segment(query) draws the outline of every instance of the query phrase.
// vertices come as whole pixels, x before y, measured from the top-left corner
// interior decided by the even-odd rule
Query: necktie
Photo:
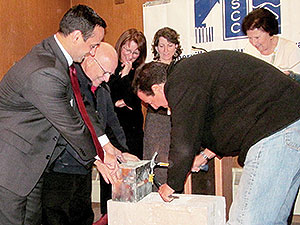
[[[77,76],[77,72],[73,64],[72,64],[69,69],[70,74],[70,78],[72,86],[72,87],[76,100],[80,113],[82,117],[92,136],[95,147],[98,155],[103,162],[104,159],[104,153],[102,148],[99,142],[95,131],[88,115],[86,110],[81,96],[80,89]]]
[[[92,86],[91,85],[91,90],[94,95],[95,93],[95,92],[97,88],[98,87]]]

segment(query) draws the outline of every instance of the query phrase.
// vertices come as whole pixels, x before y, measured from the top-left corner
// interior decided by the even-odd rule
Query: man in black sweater
[[[141,67],[135,76],[133,86],[138,96],[145,102],[156,108],[161,106],[170,108],[172,125],[169,159],[168,181],[160,187],[159,192],[164,201],[172,201],[171,194],[175,191],[179,192],[183,190],[184,181],[191,168],[195,154],[201,147],[212,150],[200,153],[203,158],[200,164],[204,164],[216,155],[220,157],[238,155],[239,163],[244,167],[237,195],[231,207],[228,224],[260,224],[285,224],[300,183],[300,134],[300,85],[269,64],[246,54],[233,51],[220,50],[194,56],[180,61],[168,67],[164,64],[152,62]]]

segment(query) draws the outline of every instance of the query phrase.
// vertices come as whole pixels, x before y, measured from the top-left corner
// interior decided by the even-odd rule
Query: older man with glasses
[[[91,203],[91,171],[82,166],[68,151],[65,151],[53,164],[50,170],[45,177],[43,187],[42,201],[43,211],[43,224],[47,225],[79,224],[93,224],[94,216]],[[80,89],[82,97],[89,115],[97,113],[98,121],[92,121],[100,143],[105,151],[114,155],[121,161],[132,160],[137,160],[136,157],[127,153],[122,153],[119,149],[123,151],[127,150],[125,135],[121,127],[113,110],[113,105],[109,108],[109,103],[110,99],[105,98],[105,91],[102,86],[98,88],[101,83],[107,82],[118,64],[118,57],[114,48],[107,43],[102,42],[97,48],[95,54],[87,56],[81,64],[76,64],[77,75],[80,85]],[[117,149],[109,140],[105,133],[105,129],[110,126],[119,144]],[[96,117],[90,116],[91,120]],[[106,94],[110,97],[110,93]],[[112,107],[112,111],[108,110]]]

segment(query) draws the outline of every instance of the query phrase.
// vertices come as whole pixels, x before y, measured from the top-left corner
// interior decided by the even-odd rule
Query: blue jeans
[[[270,136],[261,140],[250,148],[246,158],[236,197],[230,209],[228,225],[279,225],[287,224],[287,220],[294,200],[297,194],[298,188],[300,184],[300,119],[292,124]]]

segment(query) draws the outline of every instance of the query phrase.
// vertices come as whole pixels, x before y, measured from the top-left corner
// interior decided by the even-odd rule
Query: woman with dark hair
[[[170,64],[172,60],[175,60],[181,55],[182,51],[180,44],[179,38],[179,34],[174,30],[168,27],[164,27],[156,32],[154,36],[152,47],[152,52],[154,55],[153,59],[167,64]]]
[[[144,159],[151,159],[151,158],[155,152],[158,152],[157,161],[167,162],[169,153],[170,137],[171,126],[170,115],[165,108],[160,108],[157,110],[154,109],[149,105],[147,109],[147,113],[145,122],[144,135]],[[170,64],[174,60],[178,59],[182,52],[179,39],[179,34],[174,30],[168,27],[164,27],[156,32],[154,36],[152,47],[152,51],[154,55],[154,60],[167,64]],[[165,183],[167,179],[167,168],[155,168],[155,176],[160,182]],[[154,191],[158,188],[153,187]]]
[[[130,153],[136,155],[140,160],[143,156],[143,117],[140,99],[133,93],[131,85],[136,68],[140,65],[145,62],[147,49],[146,48],[146,40],[144,34],[136,29],[132,28],[133,29],[126,30],[119,38],[115,46],[117,52],[119,57],[119,64],[114,74],[110,79],[108,83],[111,91],[111,95],[119,121],[124,130],[126,138],[126,142]]]
[[[296,43],[278,36],[279,31],[277,18],[272,12],[267,9],[263,8],[258,8],[249,13],[244,19],[242,25],[242,30],[248,37],[250,43],[245,47],[244,52],[254,56],[263,60],[271,64],[296,80],[299,76],[295,75],[300,73],[300,51],[296,44]]]
[[[131,85],[136,68],[144,62],[146,58],[146,40],[144,34],[136,29],[132,28],[122,33],[116,43],[115,48],[118,54],[118,60],[119,58],[118,66],[108,82],[112,99],[114,106],[114,110],[116,113],[119,121],[124,131],[126,139],[126,143],[130,153],[136,156],[141,160],[143,156],[143,117],[141,105],[141,101],[133,91]],[[102,216],[100,220],[93,225],[102,225],[107,224],[107,202],[111,197],[111,185],[107,184],[104,179],[100,179],[101,212]],[[114,138],[114,134],[110,128],[106,128],[106,132],[111,138],[112,145],[119,146],[118,141]]]

